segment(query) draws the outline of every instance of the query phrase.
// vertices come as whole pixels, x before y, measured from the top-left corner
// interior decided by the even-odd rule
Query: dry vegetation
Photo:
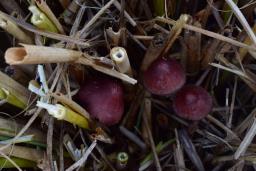
[[[0,169],[59,171],[86,170],[133,170],[204,171],[208,170],[217,171],[245,171],[256,170],[256,143],[254,138],[256,134],[256,63],[256,0],[250,0],[91,0],[9,0],[0,2],[0,100]],[[176,59],[182,66],[186,75],[186,85],[194,85],[202,87],[211,95],[213,104],[210,112],[200,120],[187,120],[177,115],[173,105],[178,87],[173,93],[161,94],[151,94],[149,88],[143,84],[144,74],[154,61],[163,57],[171,60]],[[90,85],[92,81],[98,88]],[[113,80],[105,83],[104,79]],[[90,103],[90,108],[83,107]],[[108,112],[113,116],[107,118]],[[177,73],[171,71],[170,76]]]

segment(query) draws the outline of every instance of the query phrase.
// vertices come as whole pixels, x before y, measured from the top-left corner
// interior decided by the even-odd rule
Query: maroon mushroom
[[[178,91],[174,100],[173,106],[175,111],[177,115],[185,119],[192,120],[199,120],[203,118],[211,111],[212,105],[212,98],[207,91],[203,88],[198,86],[190,85],[184,87]]]
[[[185,73],[180,63],[173,59],[168,59],[160,58],[152,62],[152,63],[143,74],[143,82],[146,89],[153,94],[160,95],[169,95],[173,93],[179,89],[184,85],[186,78]]]
[[[81,87],[78,93],[78,99],[81,105],[89,112],[92,117],[97,118],[100,122],[109,126],[112,125],[116,124],[121,120],[124,110],[124,100],[123,89],[121,83],[117,80],[113,78],[101,76],[101,77],[98,76],[87,80],[85,84],[81,86]]]

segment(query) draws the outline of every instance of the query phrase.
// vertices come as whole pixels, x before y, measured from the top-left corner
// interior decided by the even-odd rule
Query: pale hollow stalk
[[[65,34],[64,30],[62,26],[51,10],[47,4],[46,1],[42,0],[41,1],[33,0],[37,5],[40,10],[45,13],[54,24],[60,33]]]
[[[5,59],[7,63],[11,65],[30,64],[51,63],[55,63],[72,62],[76,61],[78,58],[82,56],[82,53],[77,51],[70,50],[61,48],[48,47],[44,46],[38,46],[22,44],[23,47],[19,47],[9,48],[5,53]]]
[[[75,102],[64,95],[62,94],[53,93],[49,93],[50,95],[50,96],[54,97],[57,101],[63,104],[67,105],[74,110],[88,119],[90,119],[90,115],[89,114],[85,109]]]
[[[136,80],[132,78],[125,74],[119,72],[115,70],[104,67],[98,64],[94,61],[90,55],[77,51],[60,48],[49,47],[28,45],[22,44],[25,47],[18,47],[10,48],[6,51],[5,55],[5,59],[7,63],[11,65],[32,64],[52,63],[56,63],[71,62],[78,63],[89,66],[95,69],[96,70],[111,76],[115,77],[132,84],[136,84],[137,82]]]
[[[15,95],[15,97],[25,105],[28,103],[30,95],[30,92],[24,87],[19,83],[14,80],[5,74],[0,71],[0,88],[4,89],[8,91],[13,95]]]
[[[111,49],[110,54],[111,59],[115,62],[118,72],[119,70],[121,73],[125,73],[131,76],[132,76],[132,71],[129,60],[127,53],[125,49],[121,47],[115,47]]]
[[[37,104],[38,107],[41,107],[47,110],[50,115],[58,119],[59,120],[64,120],[73,124],[77,125],[82,128],[89,129],[89,124],[88,119],[75,112],[68,108],[63,106],[63,105],[58,104],[54,105],[38,101]]]
[[[9,20],[0,13],[0,27],[7,32],[17,39],[22,43],[32,44],[33,42],[32,38],[28,35],[22,30],[13,22]]]
[[[10,146],[2,150],[1,151],[1,152],[7,155],[10,155],[16,157],[21,158],[32,161],[37,162],[38,162],[44,158],[44,152],[42,150],[38,150],[31,148],[19,146]],[[0,148],[4,146],[0,144]]]

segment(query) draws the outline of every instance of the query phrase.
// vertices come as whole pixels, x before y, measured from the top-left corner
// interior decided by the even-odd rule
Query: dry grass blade
[[[222,41],[229,43],[238,47],[240,47],[244,48],[248,50],[255,51],[256,49],[255,47],[251,46],[248,45],[235,40],[221,35],[207,30],[205,30],[201,28],[196,27],[191,25],[186,24],[185,23],[184,28],[189,30],[192,31],[197,32],[210,37],[221,40]],[[160,17],[157,17],[156,20],[157,21],[163,22],[169,24],[174,25],[177,21]]]
[[[125,74],[119,72],[113,69],[111,69],[98,65],[94,62],[93,61],[86,58],[80,58],[78,59],[78,63],[79,63],[90,66],[96,70],[106,74],[120,79],[131,84],[136,84],[137,82],[138,81],[134,79]]]
[[[233,11],[236,16],[244,28],[250,38],[253,42],[255,45],[256,43],[256,37],[253,31],[248,23],[246,19],[240,10],[235,3],[231,0],[225,0],[226,2],[230,7]]]
[[[232,135],[232,138],[236,138],[234,139],[239,140],[239,137],[231,130],[218,120],[213,117],[210,115],[208,115],[207,118],[208,120],[218,126],[229,134]]]
[[[8,76],[5,74],[1,72],[0,73],[0,87],[5,89],[9,91],[17,97],[22,103],[27,104],[29,100],[30,94],[30,93],[24,86],[12,79]]]
[[[166,54],[170,49],[177,38],[180,34],[184,26],[188,19],[188,15],[181,15],[181,16],[177,22],[174,25],[169,33],[169,34],[166,40],[161,40],[159,41],[164,41],[163,44],[157,45],[158,41],[158,36],[156,36],[152,43],[151,47],[149,47],[146,53],[142,63],[141,68],[142,71],[146,70],[153,61],[159,57],[162,56],[166,55]],[[158,46],[157,48],[156,45]],[[154,53],[151,52],[153,51]]]
[[[177,129],[175,129],[176,145],[174,148],[175,148],[174,151],[174,157],[176,165],[177,165],[176,170],[177,171],[184,171],[186,170],[182,168],[186,168],[184,159],[183,150],[180,143],[179,139],[179,135],[178,134]]]
[[[243,140],[239,146],[237,150],[234,155],[234,158],[237,159],[246,152],[246,151],[248,147],[251,143],[256,134],[256,120],[254,117],[253,122],[253,123],[249,130],[245,136]]]
[[[38,108],[34,114],[29,120],[26,124],[19,132],[12,140],[10,143],[1,147],[0,146],[0,151],[4,151],[3,150],[10,147],[10,145],[11,145],[20,137],[28,130],[31,125],[39,115],[42,109],[40,108]]]
[[[6,155],[2,152],[0,150],[0,155],[2,156],[15,166],[19,171],[23,171],[22,170],[10,157]]]
[[[83,40],[76,38],[72,38],[72,37],[59,34],[45,31],[42,31],[36,28],[30,24],[25,22],[26,21],[21,20],[6,14],[4,12],[0,11],[0,15],[4,16],[9,20],[13,22],[17,25],[26,30],[34,33],[40,35],[48,37],[54,39],[66,42],[74,43],[78,45],[85,46],[83,47],[87,47],[91,46],[88,44],[90,43],[84,42],[84,40]]]
[[[254,80],[252,79],[246,74],[240,70],[236,69],[232,69],[224,66],[220,64],[212,63],[210,63],[210,65],[215,67],[218,68],[228,71],[237,75],[248,80],[252,82],[254,82]]]
[[[179,136],[180,141],[186,153],[190,159],[193,164],[194,164],[198,171],[205,171],[205,169],[201,160],[193,144],[193,143],[189,137],[188,132],[187,134],[186,130],[182,129],[183,130],[178,130]]]
[[[42,159],[43,159],[44,155],[44,151],[40,150],[38,150],[31,148],[19,146],[11,146],[7,148],[6,148],[0,151],[3,153],[7,155],[9,155],[20,158],[26,159],[32,161],[38,162],[39,161]],[[0,148],[5,147],[2,145],[0,145]]]
[[[149,140],[151,147],[153,153],[154,159],[156,166],[155,166],[157,171],[162,171],[161,165],[156,151],[155,145],[152,134],[150,128],[150,127],[147,116],[148,115],[150,114],[146,114],[146,110],[144,113],[143,111],[143,122],[145,126],[149,139]]]
[[[105,6],[100,9],[100,11],[98,11],[98,13],[94,15],[92,19],[87,23],[86,23],[82,29],[80,30],[76,36],[76,37],[80,37],[79,38],[87,31],[88,31],[88,30],[99,18],[116,0],[110,0]]]
[[[68,171],[72,171],[76,169],[77,168],[81,167],[83,163],[85,163],[88,157],[91,153],[97,144],[97,141],[93,141],[93,142],[86,151],[80,159],[75,163],[65,170]]]

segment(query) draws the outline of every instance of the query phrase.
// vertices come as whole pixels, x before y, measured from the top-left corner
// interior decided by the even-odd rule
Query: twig
[[[89,147],[81,158],[67,169],[65,170],[68,171],[72,171],[79,167],[85,162],[86,162],[86,161],[88,157],[91,153],[97,144],[97,143],[96,139]]]

